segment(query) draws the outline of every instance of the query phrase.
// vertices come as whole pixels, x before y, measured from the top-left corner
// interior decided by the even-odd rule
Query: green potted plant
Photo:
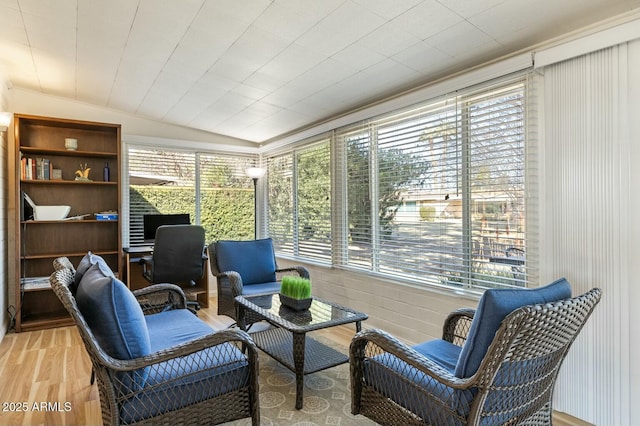
[[[282,280],[280,293],[279,295],[281,304],[296,310],[304,310],[309,308],[312,302],[311,293],[311,281],[305,278],[292,276],[285,276]]]

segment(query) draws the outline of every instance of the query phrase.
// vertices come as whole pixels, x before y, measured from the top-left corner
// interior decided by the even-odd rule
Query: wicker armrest
[[[138,301],[145,315],[156,313],[167,309],[182,309],[186,308],[186,297],[182,289],[175,284],[164,283],[160,284],[154,284],[132,292]]]
[[[310,275],[307,269],[303,266],[299,265],[289,267],[276,269],[276,273],[289,272],[296,272],[300,277],[304,278],[309,279]]]
[[[352,340],[350,347],[350,360],[352,380],[362,380],[362,370],[364,366],[364,359],[371,358],[386,353],[393,355],[410,366],[415,368],[437,381],[450,387],[462,389],[469,387],[469,380],[458,378],[435,362],[424,356],[396,338],[381,330],[369,329],[357,333]]]
[[[446,319],[443,326],[443,339],[459,346],[463,346],[468,335],[473,318],[475,314],[475,309],[467,308],[461,308],[450,313]]]
[[[228,278],[232,294],[232,299],[238,296],[243,294],[243,284],[242,279],[239,273],[235,271],[226,271],[218,274],[217,277],[220,278],[224,278],[224,277]]]
[[[182,357],[225,343],[233,343],[241,345],[250,363],[257,363],[258,357],[258,353],[256,345],[247,333],[238,329],[224,329],[191,341],[162,350],[146,356],[130,360],[118,360],[104,354],[104,359],[105,363],[109,369],[117,371],[129,371],[136,370],[147,367],[177,358]]]

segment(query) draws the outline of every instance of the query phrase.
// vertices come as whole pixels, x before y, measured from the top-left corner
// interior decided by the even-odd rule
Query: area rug
[[[345,364],[305,376],[304,380],[303,409],[295,410],[295,374],[261,351],[259,355],[260,367],[259,379],[260,395],[261,426],[321,426],[325,425],[342,426],[377,425],[362,415],[355,416],[351,414],[350,386],[349,381],[349,365]],[[251,419],[244,419],[224,424],[226,426],[246,426],[251,424]]]

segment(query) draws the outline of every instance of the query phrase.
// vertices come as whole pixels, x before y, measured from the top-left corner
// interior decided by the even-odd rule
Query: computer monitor
[[[143,237],[146,243],[150,243],[154,241],[157,228],[163,225],[173,225],[190,224],[190,214],[148,214],[143,216]]]

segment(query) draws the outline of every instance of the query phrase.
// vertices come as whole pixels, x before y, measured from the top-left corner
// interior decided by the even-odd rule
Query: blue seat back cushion
[[[528,305],[554,302],[571,297],[571,289],[567,280],[562,278],[546,286],[535,289],[488,289],[481,297],[472,322],[467,339],[460,354],[454,373],[458,378],[469,378],[477,371],[484,356],[504,318],[515,309]]]
[[[232,271],[239,273],[242,279],[243,285],[249,285],[259,283],[272,282],[276,281],[276,266],[274,253],[272,239],[268,238],[266,239],[243,241],[228,241],[222,240],[215,243],[216,260],[218,267],[221,272]]]
[[[101,270],[99,264],[95,264],[88,269],[79,284],[76,297],[77,305],[103,350],[115,359],[127,360],[137,358],[150,354],[150,341],[145,319],[141,308],[136,299],[127,287],[120,281],[112,276],[105,276]]]
[[[114,277],[114,274],[102,257],[94,254],[90,250],[81,260],[76,268],[76,272],[74,280],[74,285],[70,289],[74,295],[82,278],[91,266],[98,264],[101,271],[104,276]]]

